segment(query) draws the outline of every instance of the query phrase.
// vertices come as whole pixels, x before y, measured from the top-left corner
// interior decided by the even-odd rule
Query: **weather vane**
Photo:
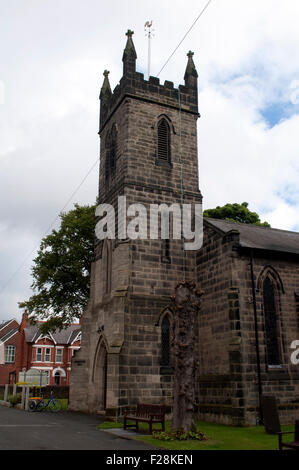
[[[148,36],[148,79],[150,75],[151,56],[151,40],[153,36],[153,32],[152,27],[153,21],[151,20],[152,21],[147,21],[144,26],[146,33],[147,38]]]

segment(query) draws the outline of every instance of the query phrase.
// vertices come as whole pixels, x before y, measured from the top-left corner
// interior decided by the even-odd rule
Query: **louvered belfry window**
[[[170,128],[168,122],[163,118],[159,121],[158,126],[158,143],[157,154],[158,160],[161,160],[170,163],[171,160],[170,155]]]
[[[275,288],[273,283],[269,277],[267,277],[264,282],[263,287],[264,312],[265,318],[266,349],[267,353],[267,361],[268,365],[280,365],[280,355],[278,339],[277,316],[276,309],[275,292]]]

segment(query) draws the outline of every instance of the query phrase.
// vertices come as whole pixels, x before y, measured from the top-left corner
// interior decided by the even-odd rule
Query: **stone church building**
[[[203,247],[196,251],[186,251],[183,257],[181,240],[126,239],[116,235],[115,240],[97,241],[92,266],[90,299],[82,320],[81,348],[72,359],[70,407],[75,410],[104,413],[108,416],[121,416],[124,407],[141,402],[171,404],[173,376],[171,342],[173,315],[170,299],[178,282],[184,278],[195,281],[204,292],[197,320],[196,343],[196,410],[200,419],[230,424],[255,424],[259,416],[259,405],[262,394],[271,394],[277,397],[282,422],[293,422],[295,417],[299,418],[299,366],[291,363],[291,343],[299,338],[299,234],[285,231],[205,218]],[[126,196],[127,204],[138,203],[145,205],[182,203],[187,204],[201,203],[202,197],[198,185],[197,121],[199,117],[198,106],[198,76],[193,60],[193,53],[189,52],[183,85],[176,89],[170,80],[161,84],[156,76],[145,80],[143,74],[136,72],[136,53],[132,38],[133,32],[129,30],[123,56],[123,76],[112,93],[106,70],[100,96],[100,157],[99,202],[112,204],[117,214],[118,196]]]

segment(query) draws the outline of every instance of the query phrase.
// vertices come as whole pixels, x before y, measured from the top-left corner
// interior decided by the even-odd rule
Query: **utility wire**
[[[181,102],[180,89],[178,93],[179,115],[179,121],[180,143],[180,179],[181,201],[181,219],[182,241],[182,255],[183,271],[184,281],[186,278],[186,260],[185,245],[183,233],[183,215],[182,217],[183,211],[184,196],[183,175],[183,171],[182,148],[182,136],[181,127],[182,129],[181,120]],[[200,18],[206,10],[210,4],[212,0],[209,0],[203,9],[194,21],[191,26],[185,34],[181,40],[167,60],[157,75],[158,77],[185,39]]]
[[[206,10],[212,1],[213,0],[209,0],[203,9],[198,16],[194,21],[191,26],[185,34],[175,49],[169,57],[157,75],[158,78],[160,74],[165,67],[171,59],[182,43],[193,28],[197,22]]]
[[[209,0],[203,9],[194,21],[172,53],[167,60],[157,75],[157,78],[166,66],[173,56],[197,22],[206,10],[212,1],[213,0]],[[42,238],[44,238],[56,222],[59,217],[59,214],[66,208],[83,184],[98,162],[98,159],[97,159],[79,185],[72,194],[57,216],[55,218],[43,235]],[[25,258],[21,264],[13,274],[4,285],[0,291],[0,296],[7,286],[15,276],[22,268],[28,259],[37,248],[39,245],[38,243]]]
[[[179,115],[179,133],[180,143],[179,147],[180,159],[180,180],[181,202],[181,229],[182,249],[182,253],[183,261],[182,259],[183,267],[183,276],[184,282],[186,279],[186,260],[185,245],[185,241],[183,231],[183,212],[184,196],[183,175],[183,171],[182,148],[182,133],[181,110],[181,98],[180,89],[178,92]]]
[[[79,190],[93,170],[98,163],[99,162],[99,158],[97,158],[97,159],[87,173],[83,179],[74,191],[65,204],[61,210],[52,222],[44,233],[41,238],[43,239],[48,233],[59,218],[60,213],[64,211],[75,195]],[[26,256],[23,261],[20,265],[8,280],[3,286],[0,291],[0,296],[2,293],[6,288],[12,280],[19,272],[23,267],[28,259],[40,245],[40,243],[38,243]]]

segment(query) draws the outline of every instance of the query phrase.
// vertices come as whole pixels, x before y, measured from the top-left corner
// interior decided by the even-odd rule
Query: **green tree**
[[[27,308],[30,314],[29,318],[33,322],[39,319],[46,321],[42,325],[42,332],[65,326],[81,316],[89,298],[90,280],[90,268],[94,250],[95,206],[82,206],[75,204],[74,208],[68,212],[60,214],[61,223],[60,228],[42,239],[40,247],[32,268],[33,282],[32,286],[34,294],[26,301],[19,303],[20,308]]]
[[[222,207],[218,206],[214,209],[208,209],[203,212],[204,217],[227,220],[242,223],[258,225],[258,226],[271,227],[268,222],[261,222],[260,218],[258,214],[249,210],[247,201],[240,204],[236,203],[232,204],[227,204]]]

